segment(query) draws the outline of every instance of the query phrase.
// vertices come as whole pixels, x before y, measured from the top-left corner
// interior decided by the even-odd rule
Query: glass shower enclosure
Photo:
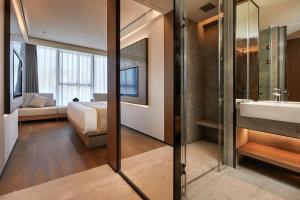
[[[190,184],[200,182],[205,175],[213,171],[221,171],[224,166],[224,130],[223,126],[224,110],[223,103],[224,96],[223,43],[223,4],[222,0],[212,0],[205,2],[198,0],[186,0],[180,2],[181,11],[180,16],[182,24],[181,27],[181,57],[180,61],[182,66],[180,70],[181,77],[181,90],[180,94],[181,98],[181,161],[183,168],[183,174],[181,178],[182,194],[182,198],[188,198],[193,189],[189,187]]]

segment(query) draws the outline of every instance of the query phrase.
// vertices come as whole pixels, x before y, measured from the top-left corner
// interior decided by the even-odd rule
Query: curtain
[[[57,101],[57,105],[66,105],[75,98],[77,98],[81,101],[90,101],[93,97],[93,93],[107,93],[107,60],[105,56],[99,56],[83,53],[41,46],[38,46],[38,64],[40,92],[54,93],[55,98]]]
[[[92,55],[63,50],[60,50],[59,53],[59,95],[60,93],[58,100],[59,104],[65,105],[73,99],[77,98],[81,101],[91,101],[93,94],[93,90],[92,67]]]
[[[26,45],[26,51],[25,77],[25,92],[28,93],[38,93],[39,91],[39,84],[38,73],[37,54],[37,49],[35,45],[27,44]]]
[[[54,94],[54,98],[57,99],[57,90],[56,92],[57,84],[57,80],[56,82],[57,77],[57,73],[56,69],[57,63],[57,49],[48,47],[39,46],[37,47],[38,69],[39,85],[39,89],[41,93],[52,93]]]

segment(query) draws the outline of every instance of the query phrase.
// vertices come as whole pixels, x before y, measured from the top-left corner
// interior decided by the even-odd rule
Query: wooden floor
[[[42,122],[34,122],[24,123],[19,129],[19,138],[11,155],[0,179],[0,195],[43,183],[48,181],[93,168],[107,163],[107,154],[106,147],[96,148],[89,150],[75,133],[72,127],[68,121],[60,121],[58,122],[50,121]],[[128,157],[142,153],[164,146],[166,144],[139,133],[128,128],[122,127],[122,158]]]

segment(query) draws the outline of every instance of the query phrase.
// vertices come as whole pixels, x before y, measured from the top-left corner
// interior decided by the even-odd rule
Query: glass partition
[[[223,110],[223,48],[223,6],[222,1],[218,1],[212,0],[205,3],[199,0],[198,1],[186,0],[182,4],[183,22],[182,31],[184,36],[182,48],[183,59],[182,78],[182,106],[182,119],[181,124],[182,138],[182,162],[185,167],[185,172],[182,177],[183,191],[183,195],[188,199],[194,197],[201,198],[201,193],[195,194],[200,188],[196,186],[204,181],[208,174],[217,172],[222,169],[224,159]]]
[[[120,93],[121,122],[120,126],[121,142],[121,168],[120,173],[134,188],[144,199],[162,199],[169,200],[173,199],[173,141],[174,127],[173,104],[173,96],[171,92],[173,85],[173,32],[173,16],[172,5],[168,6],[168,10],[160,10],[146,3],[143,4],[133,0],[121,0],[121,11],[120,15],[121,33],[120,44],[121,48],[120,63]]]

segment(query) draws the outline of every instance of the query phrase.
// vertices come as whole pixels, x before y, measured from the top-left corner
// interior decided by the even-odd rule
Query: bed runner
[[[97,128],[98,132],[102,133],[106,133],[107,129],[107,102],[80,102],[80,104],[81,104],[88,107],[95,109],[97,113]]]

